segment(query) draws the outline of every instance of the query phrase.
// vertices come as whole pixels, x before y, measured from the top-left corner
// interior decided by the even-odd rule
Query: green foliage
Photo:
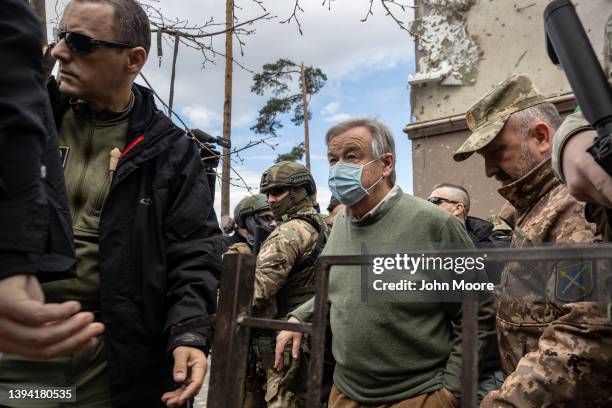
[[[303,98],[301,92],[301,79],[300,66],[288,59],[280,59],[274,63],[264,64],[262,73],[256,73],[253,77],[253,84],[250,90],[258,95],[263,95],[267,91],[271,92],[273,96],[266,103],[264,107],[260,109],[256,124],[251,129],[256,133],[278,136],[277,131],[283,127],[278,115],[294,112],[291,120],[294,125],[299,126],[304,122]],[[308,98],[321,90],[327,79],[326,75],[318,68],[310,67],[305,67],[305,73],[306,91]],[[290,93],[291,88],[299,90],[294,94]],[[308,120],[313,116],[309,111]]]
[[[278,163],[282,161],[298,161],[302,159],[305,151],[304,144],[304,142],[301,142],[301,143],[292,148],[292,149],[289,153],[279,154],[276,160],[275,159],[275,163]]]

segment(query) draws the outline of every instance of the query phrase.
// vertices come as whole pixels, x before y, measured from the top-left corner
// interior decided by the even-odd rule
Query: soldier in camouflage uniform
[[[601,288],[593,282],[596,274],[581,263],[576,273],[562,262],[537,263],[511,262],[504,268],[498,293],[497,330],[502,367],[508,377],[500,389],[492,392],[483,400],[481,407],[599,407],[612,405],[612,326],[607,322],[605,303],[580,301],[585,298],[578,287]],[[467,112],[467,122],[473,133],[453,156],[456,161],[464,160],[476,151],[484,157],[487,176],[495,177],[504,184],[498,191],[519,211],[512,242],[513,247],[525,247],[533,244],[591,242],[596,238],[593,225],[584,220],[584,205],[575,200],[553,174],[550,162],[553,132],[561,121],[554,106],[546,103],[525,75],[513,75],[476,103]],[[580,282],[576,282],[577,273],[582,274]]]
[[[250,255],[254,253],[253,250],[255,245],[264,241],[267,237],[277,225],[276,220],[270,206],[267,201],[267,197],[263,194],[258,194],[245,198],[240,202],[235,215],[235,222],[238,228],[242,229],[245,233],[244,239],[234,243],[230,246],[225,253],[240,253]]]
[[[263,244],[256,262],[254,304],[254,316],[269,318],[285,318],[287,313],[311,298],[314,292],[314,264],[323,247],[328,235],[328,229],[323,219],[314,209],[313,197],[316,193],[316,186],[310,172],[300,163],[284,161],[274,165],[263,173],[259,190],[266,195],[276,218],[282,223],[277,227]],[[266,400],[270,408],[288,408],[304,406],[305,398],[294,391],[295,374],[300,371],[300,360],[295,360],[279,373],[274,368],[274,333],[267,332],[256,337],[256,352],[266,369],[267,379]]]

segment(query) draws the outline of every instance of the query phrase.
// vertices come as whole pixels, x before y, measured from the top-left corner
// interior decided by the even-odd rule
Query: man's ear
[[[384,168],[383,169],[383,176],[388,177],[390,176],[393,171],[395,164],[395,157],[390,153],[385,153],[381,159],[383,163]]]
[[[147,54],[146,50],[142,47],[135,47],[127,50],[128,54],[127,66],[126,67],[129,74],[136,75],[138,74],[144,65],[147,59]]]
[[[554,129],[546,122],[539,121],[535,123],[530,130],[529,136],[532,140],[533,145],[537,150],[540,155],[545,156],[550,156],[552,149],[552,144],[554,133]]]
[[[453,211],[453,215],[457,216],[460,215],[465,219],[466,218],[465,209],[465,205],[462,203],[458,203],[454,206],[456,207]]]

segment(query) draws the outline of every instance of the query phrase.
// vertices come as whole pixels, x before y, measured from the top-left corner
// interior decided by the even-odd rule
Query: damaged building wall
[[[455,163],[452,159],[452,153],[468,136],[467,127],[463,116],[468,107],[511,73],[525,73],[530,76],[542,94],[551,99],[566,114],[575,106],[569,85],[562,71],[551,63],[545,50],[543,12],[549,0],[415,0],[416,11],[413,29],[422,37],[416,41],[417,72],[408,78],[411,91],[411,120],[405,130],[412,141],[414,194],[426,197],[434,184],[446,181],[463,184],[473,196],[473,215],[485,217],[495,212],[504,203],[496,191],[499,186],[497,181],[485,178],[484,163],[476,154],[465,162]],[[584,2],[575,2],[580,17],[599,57],[602,55],[604,26],[612,9],[612,0],[591,0]]]
[[[419,52],[418,71],[409,78],[410,84],[416,84],[432,82],[439,82],[443,85],[462,85],[474,80],[472,76],[479,58],[479,49],[475,39],[468,35],[465,23],[467,14],[472,4],[472,0],[423,0],[420,17],[414,21],[411,31],[418,36],[417,48]]]

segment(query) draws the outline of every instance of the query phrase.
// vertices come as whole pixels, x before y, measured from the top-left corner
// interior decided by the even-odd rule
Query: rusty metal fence
[[[318,259],[315,283],[315,308],[312,322],[298,324],[280,320],[257,318],[250,316],[254,287],[255,257],[241,254],[233,254],[224,256],[218,310],[215,321],[215,333],[208,402],[209,408],[238,408],[243,406],[245,384],[251,329],[298,331],[310,335],[311,358],[309,363],[307,391],[307,408],[317,408],[321,406],[321,384],[323,372],[324,353],[328,307],[328,282],[330,267],[336,265],[371,265],[375,257],[388,256],[384,254],[356,256],[323,256]],[[612,244],[549,248],[495,249],[479,250],[421,251],[406,255],[465,256],[477,256],[486,253],[488,262],[532,261],[596,260],[612,258]],[[478,325],[477,320],[478,304],[467,291],[463,298],[463,348],[461,408],[472,408],[476,406],[478,379]],[[199,324],[212,324],[212,318]]]

